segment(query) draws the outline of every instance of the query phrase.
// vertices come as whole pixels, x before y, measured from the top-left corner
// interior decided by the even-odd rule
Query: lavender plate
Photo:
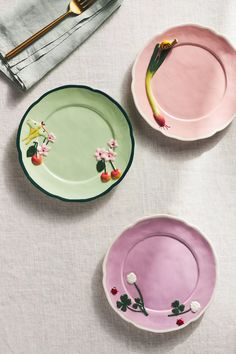
[[[201,316],[211,301],[216,282],[216,259],[212,247],[205,237],[194,227],[179,219],[165,215],[161,215],[143,219],[125,230],[112,245],[105,258],[103,266],[103,284],[106,296],[112,308],[125,320],[142,329],[158,333],[173,331],[184,327]]]

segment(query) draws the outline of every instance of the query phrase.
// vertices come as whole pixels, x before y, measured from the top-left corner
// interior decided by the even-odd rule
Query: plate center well
[[[92,178],[96,178],[98,174],[96,170],[96,161],[94,157],[95,151],[97,147],[106,148],[106,142],[112,138],[114,134],[110,125],[99,113],[89,107],[88,107],[78,105],[66,106],[59,109],[52,113],[45,121],[48,130],[54,132],[57,138],[50,152],[50,158],[45,159],[45,165],[49,172],[57,178],[59,178],[69,182],[84,182]]]
[[[220,104],[225,92],[227,83],[225,71],[223,66],[216,56],[206,48],[192,44],[180,44],[173,49],[154,77],[152,83],[153,92],[160,107],[166,112],[175,118],[188,120],[201,118],[209,113]]]
[[[179,300],[182,304],[189,299],[197,284],[199,274],[196,260],[193,254],[186,245],[176,238],[169,235],[158,235],[148,237],[136,244],[129,252],[125,260],[123,270],[123,276],[125,287],[132,298],[138,297],[137,291],[133,285],[129,285],[126,280],[127,274],[132,272],[136,274],[137,278],[137,284],[141,291],[147,308],[154,310],[170,310],[172,301]]]

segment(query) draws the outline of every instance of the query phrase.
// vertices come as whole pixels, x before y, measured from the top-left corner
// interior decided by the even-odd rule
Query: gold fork
[[[71,0],[69,4],[67,12],[52,22],[23,42],[16,47],[5,55],[5,60],[10,60],[21,52],[26,48],[53,28],[59,23],[67,17],[71,15],[73,15],[77,16],[81,14],[91,6],[96,0]]]

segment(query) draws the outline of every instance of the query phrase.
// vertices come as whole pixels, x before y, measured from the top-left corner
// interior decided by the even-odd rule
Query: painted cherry
[[[184,324],[184,320],[181,318],[177,320],[176,323],[178,326],[182,326]]]
[[[36,154],[32,156],[31,160],[33,164],[37,166],[42,164],[43,158],[41,155],[37,154]]]
[[[101,174],[101,178],[102,182],[106,183],[106,182],[110,181],[111,177],[111,176],[108,172],[104,172]]]
[[[111,290],[111,294],[114,295],[116,295],[118,292],[117,288],[115,287],[114,286]]]
[[[116,169],[111,172],[111,176],[113,180],[118,179],[120,178],[122,173],[121,172],[119,169]]]

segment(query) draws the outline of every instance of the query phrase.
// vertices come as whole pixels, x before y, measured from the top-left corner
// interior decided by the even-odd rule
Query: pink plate
[[[159,333],[177,330],[184,327],[201,316],[210,303],[216,283],[216,261],[212,247],[203,235],[195,228],[178,219],[165,215],[161,215],[143,219],[124,231],[114,243],[107,253],[103,266],[103,284],[107,298],[112,308],[125,320],[142,329]]]
[[[223,129],[232,121],[236,113],[236,52],[227,40],[208,29],[193,25],[186,25],[173,28],[154,38],[146,47],[138,57],[133,68],[133,75],[132,90],[135,104],[139,112],[149,125],[170,137],[182,140],[194,140],[206,138]],[[150,59],[156,44],[166,39],[172,40],[176,38],[179,43],[173,48],[162,65],[156,73],[152,80],[152,90],[161,114],[165,117],[167,125],[171,127],[167,130],[160,129],[154,118],[147,97],[145,87],[145,76]]]

